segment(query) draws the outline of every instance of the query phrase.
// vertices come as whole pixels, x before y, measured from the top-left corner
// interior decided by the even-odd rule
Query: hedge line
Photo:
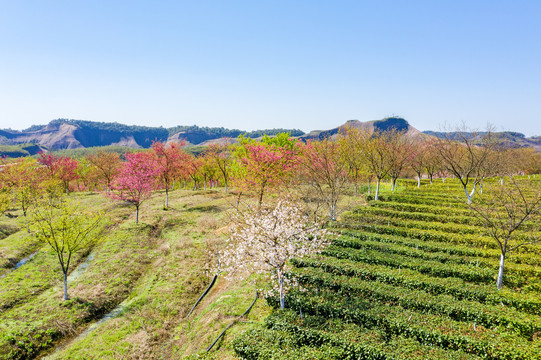
[[[331,256],[340,259],[348,259],[365,263],[405,268],[417,271],[423,274],[428,274],[439,277],[457,277],[469,282],[482,283],[491,283],[495,282],[496,273],[491,270],[456,264],[444,264],[434,261],[414,259],[400,255],[392,254],[384,254],[374,251],[365,251],[353,249],[349,249],[345,250],[331,245],[321,253],[326,256]]]
[[[373,280],[414,290],[422,290],[434,295],[441,294],[448,294],[459,300],[466,299],[488,304],[510,306],[518,310],[532,314],[541,315],[541,299],[535,294],[522,294],[503,290],[498,292],[494,285],[488,285],[465,283],[462,279],[454,278],[439,278],[421,274],[407,269],[402,270],[373,265],[363,264],[362,268],[352,261],[329,258],[321,259],[310,259],[293,259],[292,264],[297,267],[317,267],[328,273],[339,275],[354,276],[366,280]]]
[[[456,321],[475,322],[488,328],[503,327],[528,339],[532,337],[534,333],[541,331],[541,322],[538,316],[524,314],[510,308],[482,304],[477,302],[469,301],[458,301],[453,297],[445,295],[434,296],[423,291],[400,288],[382,283],[343,276],[336,276],[314,268],[310,268],[299,271],[294,271],[293,276],[304,286],[330,289],[347,296],[354,296],[359,295],[366,299],[393,305],[399,305],[406,309],[412,309],[429,313],[443,315]]]
[[[348,299],[346,305],[343,297],[324,296],[313,296],[309,294],[289,294],[289,307],[295,310],[328,318],[336,318],[368,328],[379,328],[389,336],[402,335],[416,339],[419,343],[454,350],[460,350],[490,359],[532,359],[541,357],[541,349],[530,342],[518,337],[511,337],[507,334],[502,336],[480,327],[479,332],[473,331],[467,326],[460,326],[449,321],[432,322],[433,317],[414,314],[399,307],[375,307],[368,311],[356,306],[356,300]],[[441,327],[441,331],[436,330]]]

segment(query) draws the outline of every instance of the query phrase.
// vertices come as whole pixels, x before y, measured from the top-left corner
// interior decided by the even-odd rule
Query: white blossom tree
[[[268,275],[273,283],[273,288],[279,292],[280,306],[283,310],[285,303],[284,299],[287,282],[285,274],[288,270],[288,263],[290,259],[321,252],[329,242],[326,238],[326,232],[318,222],[314,222],[312,217],[307,214],[301,206],[289,199],[281,199],[274,207],[258,210],[258,206],[249,206],[247,211],[239,213],[231,232],[227,247],[222,254],[225,267],[230,274],[241,274],[262,273]]]

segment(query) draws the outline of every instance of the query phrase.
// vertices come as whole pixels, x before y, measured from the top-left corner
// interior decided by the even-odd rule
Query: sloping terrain
[[[295,260],[294,273],[302,289],[293,291],[286,297],[286,311],[275,310],[265,321],[265,328],[249,330],[234,341],[234,348],[241,357],[247,359],[468,359],[541,359],[541,270],[540,245],[533,245],[509,257],[504,279],[505,289],[498,292],[495,283],[499,260],[499,249],[492,239],[482,235],[483,231],[462,200],[458,183],[449,180],[445,183],[423,184],[423,189],[414,189],[413,182],[403,181],[409,188],[398,194],[381,196],[385,201],[372,202],[349,213],[334,228],[337,235],[332,244],[322,255]],[[279,300],[271,298],[270,302],[277,308]],[[527,232],[537,228],[538,224],[531,224]]]
[[[4,231],[0,246],[0,359],[31,359],[36,358],[63,359],[172,359],[204,351],[227,325],[245,310],[253,299],[253,284],[228,281],[220,277],[208,295],[187,320],[189,310],[211,279],[215,259],[210,252],[223,241],[224,228],[227,224],[226,210],[234,203],[234,196],[218,191],[198,191],[176,190],[170,193],[170,208],[163,211],[164,194],[158,192],[142,206],[139,226],[134,223],[134,207],[125,204],[114,202],[97,193],[75,193],[69,197],[86,207],[103,209],[112,222],[103,241],[87,254],[82,254],[76,258],[68,279],[69,301],[62,301],[61,272],[54,254],[45,246],[39,244],[23,229],[17,230],[17,224],[22,214],[18,211],[10,211],[12,218],[2,217],[0,224]],[[230,344],[232,337],[240,331],[252,328],[255,324],[243,323],[235,326],[213,350],[213,354],[222,358],[234,358]],[[266,302],[260,299],[247,317],[247,321],[260,322],[269,311]],[[15,269],[14,265],[25,259],[26,263]]]

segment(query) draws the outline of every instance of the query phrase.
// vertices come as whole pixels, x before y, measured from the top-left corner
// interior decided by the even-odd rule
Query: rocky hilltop
[[[77,120],[57,119],[44,126],[34,126],[23,131],[5,130],[0,130],[0,145],[36,144],[51,150],[74,149],[101,146],[124,146],[132,148],[149,148],[153,141],[183,142],[187,145],[203,145],[207,142],[225,137],[230,138],[236,138],[239,134],[244,134],[249,137],[258,137],[264,134],[272,135],[281,132],[289,132],[294,136],[299,136],[305,134],[301,131],[296,129],[273,129],[248,132],[235,129],[215,128],[192,126],[179,126],[167,129],[162,127],[133,126],[116,123],[108,123]]]
[[[428,131],[421,132],[400,117],[389,117],[381,120],[375,120],[362,122],[358,120],[350,120],[337,127],[326,130],[315,130],[306,134],[300,130],[294,129],[272,129],[247,132],[236,129],[228,129],[221,127],[178,126],[171,128],[140,126],[88,121],[82,120],[60,119],[54,120],[46,125],[33,126],[23,131],[5,130],[0,130],[0,155],[14,157],[32,155],[45,149],[52,150],[75,149],[104,146],[120,146],[134,148],[149,148],[153,141],[172,142],[183,143],[187,146],[204,146],[225,139],[232,143],[236,142],[236,138],[242,134],[251,138],[257,138],[265,134],[272,136],[277,133],[286,132],[304,141],[309,140],[319,140],[327,137],[336,138],[338,133],[348,127],[363,129],[370,132],[394,129],[405,132],[412,137],[420,135],[441,137],[446,134],[440,132]],[[510,147],[532,147],[541,152],[541,137],[526,138],[523,134],[515,132],[502,132],[501,134]]]

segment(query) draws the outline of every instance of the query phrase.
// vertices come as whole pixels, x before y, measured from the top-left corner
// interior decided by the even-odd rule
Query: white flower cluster
[[[320,224],[314,221],[304,212],[302,207],[289,199],[282,199],[272,208],[257,210],[255,207],[244,213],[240,214],[222,257],[224,262],[225,268],[229,276],[240,274],[263,273],[269,275],[274,284],[278,287],[282,299],[284,294],[285,273],[288,269],[288,261],[293,258],[300,258],[304,256],[321,252],[329,242],[326,237],[327,231],[321,228]]]

